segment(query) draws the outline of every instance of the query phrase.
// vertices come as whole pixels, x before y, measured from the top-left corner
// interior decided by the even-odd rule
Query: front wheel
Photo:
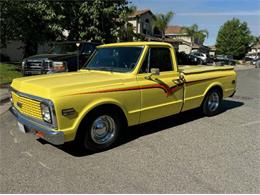
[[[95,152],[99,152],[110,148],[115,145],[116,141],[117,142],[123,125],[119,115],[117,113],[113,113],[109,111],[103,110],[96,110],[96,111],[87,116],[86,119],[80,127],[77,142],[85,149],[89,151]]]
[[[216,89],[212,89],[214,90],[209,91],[206,96],[204,100],[202,105],[202,109],[203,113],[207,116],[213,116],[219,113],[221,108],[221,104],[222,98],[220,91]]]

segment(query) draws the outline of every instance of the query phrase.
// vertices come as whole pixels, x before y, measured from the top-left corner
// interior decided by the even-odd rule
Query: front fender
[[[114,99],[110,98],[103,98],[101,99],[97,99],[91,102],[85,106],[79,114],[79,115],[75,123],[74,129],[78,129],[79,126],[81,122],[88,113],[94,109],[100,106],[108,104],[112,104],[118,106],[124,113],[127,120],[128,118],[128,113],[123,105],[118,101]]]

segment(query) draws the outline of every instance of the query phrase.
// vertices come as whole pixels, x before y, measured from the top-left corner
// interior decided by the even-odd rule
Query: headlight
[[[58,72],[62,72],[66,70],[67,64],[66,62],[60,61],[53,61],[52,65],[53,67],[52,66],[53,71]]]
[[[39,104],[41,105],[41,109],[42,117],[44,121],[51,124],[52,122],[51,112],[49,106],[44,103]]]

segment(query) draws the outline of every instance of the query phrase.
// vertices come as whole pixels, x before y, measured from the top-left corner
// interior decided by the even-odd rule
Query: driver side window
[[[150,48],[143,63],[139,73],[150,73],[152,68],[159,68],[161,73],[162,72],[169,71],[173,71],[173,67],[171,55],[170,50],[167,48]]]

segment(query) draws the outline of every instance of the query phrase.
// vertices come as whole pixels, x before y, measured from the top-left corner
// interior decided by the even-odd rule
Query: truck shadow
[[[178,126],[183,124],[186,123],[192,122],[194,120],[205,117],[201,112],[199,109],[195,109],[188,111],[175,115],[156,120],[139,125],[133,126],[134,127],[129,127],[124,133],[120,142],[116,147],[126,144],[130,142],[143,136],[149,135],[154,133]],[[87,155],[91,155],[92,153],[76,148],[70,143],[67,143],[61,146],[54,146],[73,156],[78,157],[82,157]],[[223,102],[222,109],[220,114],[226,112],[227,110],[234,109],[243,105],[245,104],[242,102],[234,101],[230,99],[226,100],[223,100]],[[38,140],[42,143],[46,141],[43,140]]]

